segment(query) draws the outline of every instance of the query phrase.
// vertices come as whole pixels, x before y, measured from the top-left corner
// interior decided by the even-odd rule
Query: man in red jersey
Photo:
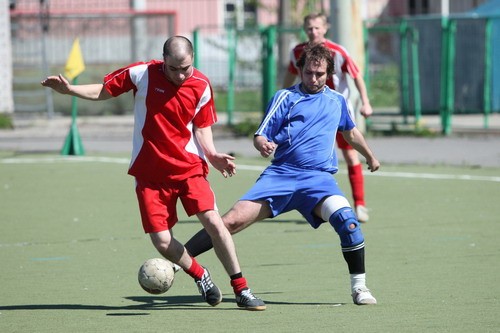
[[[172,229],[177,222],[176,203],[179,198],[189,216],[196,214],[213,241],[216,254],[230,277],[238,306],[250,310],[265,310],[266,304],[251,292],[241,271],[232,237],[224,225],[217,210],[214,194],[207,180],[208,166],[205,157],[225,177],[235,175],[236,167],[231,156],[216,152],[210,126],[217,122],[211,86],[208,79],[192,65],[194,52],[191,42],[183,36],[175,36],[168,39],[163,46],[163,61],[138,62],[117,70],[105,76],[103,84],[72,85],[62,75],[49,77],[40,83],[60,93],[95,101],[108,99],[133,90],[135,99],[134,110],[135,115],[132,157],[128,173],[136,178],[136,190],[144,231],[149,234],[155,248],[166,258],[178,265],[195,280],[200,292],[207,303],[214,307],[222,301],[222,294],[211,278],[209,271],[192,258],[181,243],[173,237]]]
[[[327,82],[328,86],[344,95],[347,101],[349,102],[349,88],[347,79],[347,75],[351,76],[359,92],[362,104],[360,111],[361,115],[368,118],[373,112],[367,93],[366,86],[362,76],[357,66],[344,47],[333,42],[325,38],[328,28],[327,17],[323,14],[309,14],[304,19],[303,27],[308,37],[308,42],[299,44],[292,49],[288,69],[285,75],[283,87],[289,87],[294,83],[299,71],[296,63],[303,51],[305,47],[317,44],[322,44],[331,50],[335,65],[335,73]],[[365,204],[364,191],[364,180],[362,170],[362,166],[357,151],[345,141],[341,135],[337,133],[336,141],[338,146],[342,152],[348,168],[348,175],[351,186],[355,209],[359,222],[367,222],[369,218],[368,211]],[[349,109],[352,118],[355,119],[352,105],[348,103]]]

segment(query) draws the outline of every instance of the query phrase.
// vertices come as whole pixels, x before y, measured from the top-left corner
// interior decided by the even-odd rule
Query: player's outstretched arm
[[[45,80],[41,81],[42,86],[51,88],[57,92],[61,94],[65,94],[85,99],[96,101],[101,100],[105,100],[114,97],[110,94],[109,94],[102,84],[97,84],[75,85],[70,84],[68,80],[60,74],[57,76],[48,76]]]

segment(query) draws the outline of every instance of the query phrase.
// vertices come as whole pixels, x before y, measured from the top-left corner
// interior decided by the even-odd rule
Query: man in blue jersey
[[[301,82],[289,88],[280,90],[276,93],[269,104],[265,115],[254,137],[254,145],[263,157],[269,157],[274,151],[274,158],[271,163],[260,176],[253,187],[223,216],[223,221],[232,234],[239,232],[254,222],[293,210],[299,211],[313,228],[318,228],[323,222],[329,222],[339,236],[343,255],[347,263],[350,276],[353,302],[359,305],[376,304],[376,300],[366,286],[365,267],[365,248],[364,237],[358,220],[349,203],[332,175],[338,171],[335,143],[336,132],[340,131],[348,143],[365,157],[369,169],[373,172],[379,169],[380,164],[373,154],[360,131],[356,128],[348,110],[346,101],[342,95],[326,86],[326,81],[334,72],[334,64],[329,50],[319,44],[305,49],[297,63],[300,70]],[[192,256],[196,256],[210,249],[211,243],[207,233],[203,230],[190,239],[185,246]]]

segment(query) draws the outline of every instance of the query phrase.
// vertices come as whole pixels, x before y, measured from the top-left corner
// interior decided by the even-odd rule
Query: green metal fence
[[[227,115],[227,121],[230,126],[235,122],[234,114],[256,113],[260,116],[277,89],[281,88],[281,78],[284,73],[289,57],[290,48],[295,44],[305,38],[301,28],[285,28],[274,26],[259,27],[254,29],[236,29],[229,27],[205,27],[198,27],[193,33],[193,38],[195,50],[195,66],[209,77],[215,90],[218,113],[225,112]],[[280,50],[278,44],[281,39],[286,39],[285,50]]]
[[[500,106],[493,104],[493,97],[500,94],[500,88],[492,85],[493,79],[500,75],[495,69],[494,54],[492,47],[500,42],[492,33],[492,26],[498,21],[499,17],[481,17],[470,15],[448,17],[432,16],[406,18],[391,23],[376,22],[367,29],[367,65],[369,69],[388,64],[381,59],[397,59],[400,69],[399,76],[401,100],[399,113],[407,120],[410,115],[417,125],[422,116],[440,114],[442,133],[447,134],[451,133],[451,121],[454,114],[479,114],[484,116],[483,128],[489,128],[488,117],[493,112],[500,112]],[[369,44],[379,40],[385,43],[386,52],[378,55],[378,59],[372,59],[370,50],[377,47]],[[377,80],[377,76],[371,70],[367,78],[371,81]],[[399,30],[399,37],[395,37],[395,30]],[[400,47],[390,47],[392,42]],[[381,38],[380,34],[386,34],[385,38]]]
[[[484,128],[488,128],[488,116],[493,112],[500,112],[500,107],[492,102],[494,96],[500,94],[500,88],[492,85],[499,71],[493,68],[499,61],[494,62],[492,48],[499,35],[494,33],[493,25],[500,21],[498,17],[469,16],[443,17],[437,16],[414,17],[388,22],[365,22],[366,71],[365,75],[370,97],[377,114],[398,115],[402,123],[419,125],[425,115],[439,115],[443,134],[451,133],[451,119],[454,114],[480,114],[484,116]],[[269,26],[246,30],[238,30],[231,28],[201,27],[192,33],[196,51],[195,64],[210,77],[219,96],[218,103],[223,105],[218,110],[227,112],[229,125],[234,122],[233,112],[250,110],[262,112],[272,96],[280,86],[280,79],[286,69],[289,51],[296,43],[305,39],[300,28],[287,28]],[[281,43],[285,38],[288,43]]]

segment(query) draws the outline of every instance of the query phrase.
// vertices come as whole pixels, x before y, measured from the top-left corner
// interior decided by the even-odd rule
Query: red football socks
[[[351,187],[353,197],[354,201],[354,206],[358,206],[360,205],[365,206],[364,193],[364,180],[362,170],[362,164],[358,164],[353,166],[348,166],[348,175]]]
[[[231,281],[231,285],[233,288],[234,293],[237,295],[239,295],[243,290],[248,289],[247,282],[245,278],[243,277],[238,277],[240,278],[232,279]]]
[[[187,270],[184,271],[196,280],[200,280],[202,277],[204,273],[204,268],[194,259],[196,258],[192,258],[192,262],[191,267]]]

